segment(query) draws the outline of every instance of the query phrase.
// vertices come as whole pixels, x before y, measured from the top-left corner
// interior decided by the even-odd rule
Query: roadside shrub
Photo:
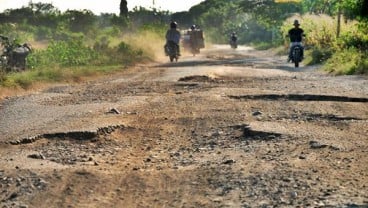
[[[128,65],[140,59],[143,55],[143,51],[140,49],[136,49],[134,48],[130,45],[123,41],[121,41],[117,46],[113,48],[113,52],[111,55],[111,63],[114,63]]]
[[[353,47],[334,53],[330,59],[328,60],[323,68],[327,71],[336,74],[340,75],[345,74],[349,75],[356,74],[368,74],[368,54],[363,52],[356,48]]]
[[[32,67],[61,65],[62,66],[77,66],[86,65],[91,63],[97,58],[98,54],[92,49],[84,45],[82,39],[78,39],[74,40],[60,41],[50,43],[46,50],[41,51],[37,51],[30,55],[29,59],[29,65]]]
[[[318,47],[314,47],[312,48],[311,48],[304,53],[306,53],[304,62],[306,65],[310,65],[323,63],[332,57],[333,51],[331,48],[327,47],[323,48]]]
[[[362,51],[367,51],[368,49],[368,34],[363,31],[358,29],[360,27],[356,26],[355,28],[352,27],[350,31],[347,31],[342,34],[341,35],[337,42],[337,47],[340,48],[349,48],[354,47],[359,49]]]
[[[52,37],[53,32],[52,31],[50,28],[42,26],[41,26],[36,30],[35,35],[35,40],[38,41],[49,39],[51,37]]]

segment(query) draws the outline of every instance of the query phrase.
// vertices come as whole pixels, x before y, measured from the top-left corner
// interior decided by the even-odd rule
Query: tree
[[[283,21],[294,13],[301,13],[301,8],[299,3],[294,1],[284,1],[276,2],[273,0],[256,0],[258,1],[250,0],[243,0],[240,6],[245,12],[251,14],[257,21],[265,26],[265,27],[270,28],[281,25]]]
[[[121,0],[120,7],[120,17],[126,17],[127,19],[128,15],[128,12],[127,1],[125,0]]]
[[[84,9],[85,10],[67,10],[64,14],[64,16],[67,20],[68,26],[69,24],[69,29],[74,32],[85,32],[94,27],[95,23],[97,22],[97,18],[96,17],[93,13],[92,11]]]

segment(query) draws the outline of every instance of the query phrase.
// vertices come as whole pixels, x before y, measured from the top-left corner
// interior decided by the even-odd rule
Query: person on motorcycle
[[[203,48],[204,48],[204,39],[203,32],[198,26],[193,24],[190,28],[190,31],[188,31],[189,37],[189,41],[192,53],[194,54],[192,55],[200,53],[200,49]]]
[[[300,46],[302,47],[301,54],[302,60],[303,58],[303,51],[302,40],[305,35],[304,34],[304,30],[300,28],[300,25],[298,20],[294,20],[294,24],[293,22],[294,27],[288,31],[288,35],[287,35],[290,39],[290,47],[289,51],[288,62],[290,62],[292,58],[292,51],[295,46]]]
[[[237,48],[237,38],[238,40],[236,33],[234,32],[233,31],[230,37],[230,44],[232,48]]]
[[[235,32],[232,32],[232,33],[230,37],[230,41],[234,42],[234,44],[237,40],[237,36]]]
[[[167,47],[169,43],[172,43],[176,45],[178,50],[178,54],[180,57],[180,48],[179,44],[181,36],[180,31],[177,30],[177,23],[173,21],[170,24],[170,29],[167,30],[166,35],[166,43],[165,48]]]
[[[190,33],[189,31],[190,39],[189,37],[190,43],[192,50],[195,50],[196,48],[197,43],[196,30],[197,29],[196,25],[193,24],[190,28]]]

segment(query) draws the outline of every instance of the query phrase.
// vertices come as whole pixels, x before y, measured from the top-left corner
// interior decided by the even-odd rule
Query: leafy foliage
[[[248,13],[252,14],[258,21],[270,29],[273,26],[281,25],[281,24],[286,18],[290,16],[294,13],[300,13],[301,9],[300,4],[292,1],[290,2],[280,2],[278,3],[273,0],[260,0],[256,1],[250,0],[244,0],[240,5],[243,10]]]

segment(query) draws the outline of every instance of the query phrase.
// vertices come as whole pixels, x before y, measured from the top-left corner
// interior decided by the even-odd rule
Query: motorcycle
[[[193,55],[194,57],[196,54],[200,54],[200,48],[193,45],[191,48],[191,52]]]
[[[237,42],[236,40],[230,40],[230,44],[231,48],[236,49],[238,47]]]
[[[178,45],[171,41],[170,41],[165,45],[164,49],[165,47],[165,52],[166,56],[170,56],[169,57],[170,62],[173,62],[175,60],[177,63],[179,56],[179,50]]]
[[[303,60],[303,47],[300,45],[297,45],[293,46],[291,50],[292,50],[291,53],[291,61],[295,64],[293,65],[297,68],[299,67],[299,63]]]
[[[10,71],[15,70],[13,71],[25,70],[26,68],[26,57],[31,53],[32,49],[31,45],[25,43],[22,45],[9,41],[7,37],[0,35],[0,44],[2,47],[0,54],[0,66],[3,70]]]

